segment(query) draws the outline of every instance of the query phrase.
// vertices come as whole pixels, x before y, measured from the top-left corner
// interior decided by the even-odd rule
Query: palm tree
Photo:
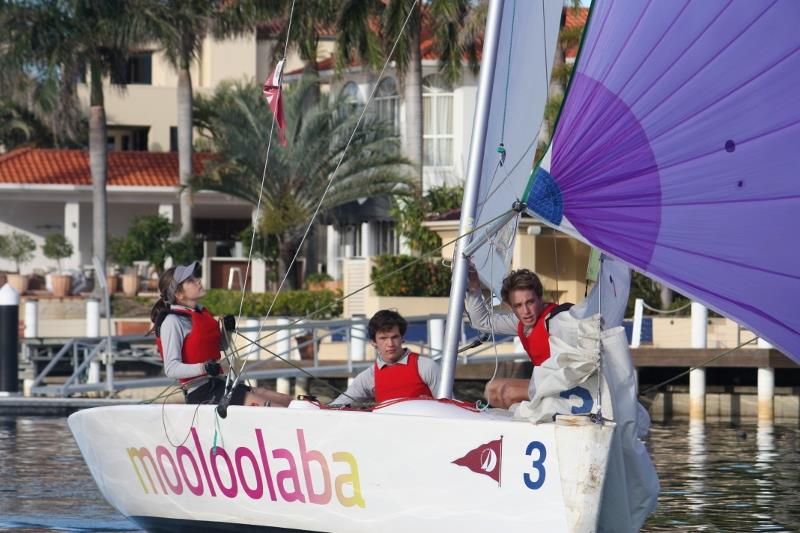
[[[280,272],[282,278],[298,250],[301,238],[340,160],[357,121],[349,106],[343,101],[322,101],[310,108],[305,105],[307,94],[318,81],[307,78],[285,94],[286,133],[289,146],[283,147],[273,138],[264,187],[259,231],[263,235],[275,235],[278,241]],[[229,82],[221,85],[212,96],[196,99],[196,122],[216,156],[203,175],[194,180],[195,188],[222,191],[257,205],[264,167],[264,156],[272,120],[271,113],[254,82]],[[404,191],[411,182],[409,162],[401,155],[399,143],[390,126],[371,116],[366,116],[354,136],[322,206],[323,211],[362,198]]]
[[[402,0],[345,0],[341,4],[337,21],[338,32],[337,45],[337,69],[342,70],[357,58],[370,67],[380,67],[400,34],[393,58],[403,88],[405,109],[405,136],[403,145],[407,156],[413,163],[419,182],[422,176],[423,140],[422,101],[422,67],[420,47],[421,27],[420,2],[410,2]],[[376,24],[380,24],[380,32],[376,32]],[[406,18],[407,23],[401,35]]]
[[[81,115],[74,82],[67,83],[57,70],[51,69],[34,73],[26,70],[25,66],[5,55],[1,55],[0,60],[5,60],[0,67],[0,143],[0,149],[10,150],[19,145],[28,145],[46,147],[78,146],[86,140],[85,120]]]
[[[0,65],[14,64],[20,70],[39,73],[52,73],[65,85],[74,84],[81,69],[89,67],[89,147],[90,169],[93,186],[93,252],[104,264],[106,255],[107,217],[107,143],[103,85],[105,76],[124,60],[131,44],[141,40],[138,13],[131,2],[108,2],[104,0],[42,0],[35,2],[6,2],[0,5],[0,27],[4,28],[0,41]]]
[[[192,208],[190,182],[192,171],[193,133],[193,88],[190,71],[191,64],[199,56],[204,39],[211,34],[219,38],[240,35],[254,28],[260,13],[257,2],[251,1],[230,2],[221,0],[144,0],[139,3],[140,11],[147,23],[149,36],[162,46],[167,60],[178,71],[177,98],[177,119],[179,178],[182,189],[180,195],[181,237],[192,232]]]

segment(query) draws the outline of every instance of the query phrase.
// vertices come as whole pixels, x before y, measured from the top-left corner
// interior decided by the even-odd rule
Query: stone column
[[[338,262],[339,246],[339,231],[332,225],[328,225],[326,228],[326,263],[327,273],[334,279],[339,279],[340,275]]]
[[[73,252],[72,256],[61,261],[63,268],[74,269],[80,270],[83,260],[80,245],[80,204],[77,202],[66,202],[64,208],[64,235],[73,247]]]
[[[365,257],[370,257],[373,253],[374,246],[373,237],[373,232],[371,226],[369,222],[365,222],[361,224],[361,251],[360,256]]]

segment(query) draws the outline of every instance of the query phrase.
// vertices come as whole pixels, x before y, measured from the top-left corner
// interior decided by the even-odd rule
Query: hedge
[[[271,317],[284,316],[305,316],[320,310],[310,318],[314,319],[326,319],[340,316],[343,310],[342,302],[336,301],[341,297],[338,293],[330,290],[314,291],[298,291],[283,292],[279,294],[270,314]],[[216,315],[238,314],[241,297],[241,291],[221,289],[210,289],[200,302]],[[245,293],[242,316],[261,317],[265,316],[274,297],[273,293]]]
[[[440,297],[449,295],[451,280],[451,270],[443,265],[440,260],[427,260],[405,255],[383,255],[377,257],[372,272],[372,279],[375,283],[375,291],[380,296],[417,296]]]

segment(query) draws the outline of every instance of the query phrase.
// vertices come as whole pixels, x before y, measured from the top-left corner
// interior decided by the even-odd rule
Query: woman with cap
[[[221,334],[218,322],[209,311],[197,303],[206,293],[198,276],[199,265],[196,261],[190,264],[173,267],[165,271],[159,279],[160,298],[151,311],[158,348],[163,360],[166,375],[180,381],[188,404],[208,403],[218,404],[225,390],[225,382],[221,377],[220,350],[225,348],[225,337]],[[253,389],[243,384],[237,384],[230,398],[231,405],[287,406],[291,398],[287,395],[261,388]]]

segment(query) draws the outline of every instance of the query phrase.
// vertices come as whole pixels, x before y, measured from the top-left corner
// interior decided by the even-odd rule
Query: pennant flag
[[[284,66],[285,60],[281,59],[278,63],[272,73],[268,75],[263,87],[263,92],[268,104],[274,115],[277,124],[280,141],[283,146],[287,145],[285,134],[285,119],[283,111],[282,94],[282,89],[281,85],[282,79],[282,73]]]
[[[462,457],[453,461],[453,464],[466,467],[474,472],[489,476],[500,484],[501,479],[502,445],[502,435],[500,438],[479,446],[468,452]]]

